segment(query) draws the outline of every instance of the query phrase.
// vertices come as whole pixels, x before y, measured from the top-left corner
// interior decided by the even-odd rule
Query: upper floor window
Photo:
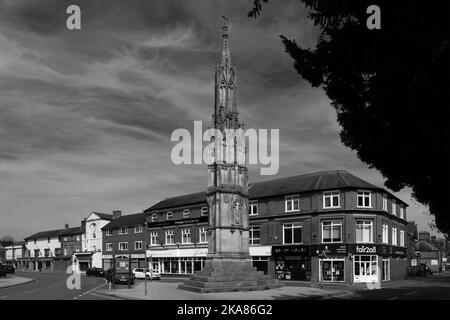
[[[364,208],[371,208],[371,192],[358,192],[357,195],[357,207]]]
[[[387,224],[383,224],[382,227],[382,242],[386,244],[388,243],[388,234],[389,228]]]
[[[175,244],[174,238],[174,234],[173,230],[169,230],[165,232],[165,243],[166,245],[170,245]]]
[[[301,224],[297,223],[293,223],[291,224],[284,224],[283,227],[283,244],[298,244],[302,243],[302,229]]]
[[[357,220],[356,223],[356,242],[359,243],[372,243],[373,241],[373,221],[365,220]]]
[[[173,212],[172,211],[168,211],[170,212],[167,212],[166,216],[167,220],[171,220],[173,216]]]
[[[191,230],[187,228],[188,229],[182,229],[182,243],[185,244],[190,244],[192,243]]]
[[[76,237],[76,241],[80,241],[81,240],[80,235],[77,235]]]
[[[385,195],[383,195],[382,204],[382,210],[387,211],[388,211],[388,207],[387,209],[388,205],[387,196]]]
[[[142,250],[143,248],[143,241],[135,241],[134,244],[134,249],[137,250]]]
[[[405,246],[405,234],[404,230],[400,230],[400,246]]]
[[[208,207],[202,207],[201,210],[201,216],[206,216],[208,213]]]
[[[207,231],[205,227],[201,227],[203,228],[199,228],[199,243],[206,243],[207,241]]]
[[[285,199],[285,212],[292,212],[299,211],[299,195],[292,195],[290,196],[286,196]]]
[[[257,215],[258,213],[258,201],[254,200],[250,201],[249,202],[249,215]]]
[[[128,249],[128,242],[119,242],[118,245],[118,250],[121,251],[127,251]]]
[[[259,226],[249,227],[249,244],[251,245],[260,244],[260,228]]]
[[[394,227],[392,229],[392,245],[397,245],[397,229],[398,228]]]
[[[50,249],[44,249],[44,253],[45,257],[49,257],[51,254],[51,253]]]
[[[50,243],[51,239],[51,237],[48,237],[48,243]]]
[[[392,201],[392,214],[395,215],[396,215],[396,202],[394,201]]]
[[[106,232],[106,236],[112,236],[113,234],[112,229],[107,229]]]
[[[156,222],[157,220],[157,214],[155,213],[156,214],[152,214],[151,219],[152,222]]]
[[[340,206],[340,192],[338,191],[334,191],[330,192],[324,192],[323,195],[323,207],[324,209],[331,208],[339,208]]]
[[[34,252],[34,257],[39,257],[40,255],[40,250],[39,249],[35,249]]]
[[[120,227],[119,230],[119,235],[128,234],[128,228],[126,227]]]
[[[135,233],[142,233],[143,227],[142,229],[142,225],[135,225]]]
[[[150,233],[150,245],[153,246],[158,245],[158,232],[154,231]]]
[[[183,218],[189,218],[190,214],[190,210],[188,209],[184,209],[183,212]]]
[[[322,241],[323,243],[327,243],[342,242],[342,221],[340,220],[332,220],[330,221],[323,221],[322,224]]]
[[[64,238],[63,236],[63,241],[68,241],[68,239],[66,235]]]
[[[405,219],[405,208],[402,206],[401,205],[399,209],[400,211],[400,218]]]
[[[106,251],[112,251],[113,250],[112,243],[106,243]]]

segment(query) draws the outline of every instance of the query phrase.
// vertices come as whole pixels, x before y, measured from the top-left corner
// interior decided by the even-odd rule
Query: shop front
[[[84,272],[92,266],[92,260],[93,252],[78,252],[73,254],[74,263],[74,267],[75,271]]]
[[[322,244],[320,245],[315,245],[311,246],[311,250],[312,260],[317,267],[314,278],[318,281],[329,282],[348,282],[349,278],[348,274],[349,270],[348,246],[345,244]]]
[[[282,280],[296,280],[309,281],[311,278],[311,269],[310,246],[306,245],[286,245],[282,246],[272,246],[272,253],[275,263],[275,274],[277,279]]]
[[[167,276],[182,275],[189,276],[198,271],[202,270],[205,264],[207,253],[207,248],[184,248],[162,249],[156,249],[147,250],[147,255],[148,261],[152,263],[153,270]]]
[[[253,246],[249,247],[249,252],[252,259],[252,263],[255,268],[259,271],[263,271],[265,275],[269,274],[269,270],[271,270],[270,266],[273,265],[273,261],[271,261],[272,250],[272,246]]]
[[[131,260],[131,267],[132,269],[137,268],[144,268],[145,266],[145,254],[143,253],[141,254],[118,254],[113,257],[113,255],[111,254],[103,254],[102,257],[102,267],[105,271],[106,270],[113,268],[113,259],[126,259]]]

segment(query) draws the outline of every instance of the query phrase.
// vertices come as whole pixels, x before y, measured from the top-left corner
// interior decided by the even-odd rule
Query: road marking
[[[389,299],[387,300],[397,300],[400,298],[396,297],[394,297]]]
[[[410,292],[404,295],[407,296],[417,293],[419,291],[414,291]]]
[[[75,299],[77,299],[87,294],[92,294],[92,291],[96,290],[100,288],[106,284],[108,283],[106,282],[108,281],[104,280],[105,282],[99,286],[95,288],[89,290],[83,293],[82,293],[76,297],[72,298]]]

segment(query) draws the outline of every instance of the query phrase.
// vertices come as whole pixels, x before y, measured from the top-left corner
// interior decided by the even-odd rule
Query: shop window
[[[290,196],[286,196],[285,199],[285,212],[294,212],[299,211],[299,196],[297,195],[294,195]]]
[[[319,272],[319,280],[323,280],[325,282],[345,282],[345,259],[320,259],[319,266],[322,272]]]
[[[352,258],[354,258],[354,282],[370,282],[377,281],[377,255],[356,255]]]
[[[323,195],[323,207],[324,209],[335,208],[340,208],[340,192],[338,191],[332,191],[330,192],[324,192]]]
[[[260,227],[258,226],[256,227],[250,227],[249,232],[249,244],[251,245],[255,245],[260,244]]]
[[[357,220],[356,223],[356,242],[359,243],[373,243],[373,221],[363,220]]]
[[[283,227],[283,244],[298,244],[302,243],[302,228],[300,224],[296,223],[297,224],[284,224]]]
[[[325,243],[329,243],[342,242],[342,221],[340,220],[331,220],[329,221],[323,221],[322,224],[322,242]]]
[[[254,200],[253,201],[249,201],[249,213],[250,217],[252,215],[258,215],[258,201]]]
[[[357,207],[362,208],[371,208],[371,193],[369,192],[358,192],[357,195]]]

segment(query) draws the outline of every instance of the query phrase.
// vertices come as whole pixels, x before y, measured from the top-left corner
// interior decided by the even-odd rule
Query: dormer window
[[[184,209],[183,212],[183,218],[189,218],[190,214],[190,210],[188,209]]]
[[[166,215],[167,219],[167,220],[171,220],[173,216],[173,212],[171,211],[169,211],[169,213],[168,211]]]
[[[152,214],[151,220],[152,222],[156,222],[157,220],[157,214]]]
[[[206,216],[208,213],[208,207],[202,207],[201,210],[201,216]]]

